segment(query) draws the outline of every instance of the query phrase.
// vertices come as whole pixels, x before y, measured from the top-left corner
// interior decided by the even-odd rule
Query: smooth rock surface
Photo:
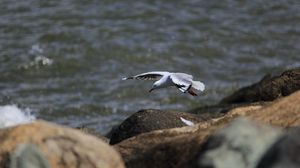
[[[267,75],[257,83],[251,85],[240,89],[229,96],[222,99],[220,103],[224,104],[247,103],[263,101],[272,101],[278,98],[289,95],[294,92],[298,90],[300,90],[300,68],[296,68],[296,69],[287,70],[280,75],[278,76],[272,77],[269,75]]]
[[[0,144],[1,148],[0,153],[0,167],[6,167],[11,164],[10,161],[12,156],[19,145],[29,143],[35,146],[46,159],[48,162],[51,168],[70,168],[74,167],[79,168],[124,168],[124,164],[118,153],[106,143],[95,137],[70,128],[57,125],[42,121],[35,121],[29,124],[19,125],[18,126],[0,130]]]
[[[128,118],[124,121],[115,129],[113,131],[111,134],[110,144],[115,144],[120,142],[123,140],[139,134],[149,132],[154,130],[158,130],[171,128],[187,126],[185,123],[180,120],[180,116],[181,117],[194,123],[198,123],[205,120],[198,116],[191,114],[183,112],[171,111],[167,111],[151,109],[146,109],[148,110],[141,110],[135,113]]]
[[[29,143],[25,143],[23,144],[19,144],[16,149],[14,153],[11,156],[11,161],[10,168],[50,168],[50,166],[48,162],[45,157],[35,145]]]
[[[259,161],[262,156],[277,139],[282,135],[282,131],[273,127],[256,123],[244,118],[238,118],[232,122],[226,127],[216,132],[211,136],[208,139],[203,145],[201,149],[201,153],[198,161],[199,167],[222,168],[255,168]]]
[[[293,128],[288,130],[286,134],[281,138],[277,140],[277,142],[271,147],[270,148],[261,159],[260,163],[258,164],[257,168],[299,168],[300,166],[300,127],[296,127],[298,128]]]

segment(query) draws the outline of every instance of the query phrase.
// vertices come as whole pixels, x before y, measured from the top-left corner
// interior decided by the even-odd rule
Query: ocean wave
[[[17,125],[22,124],[29,123],[37,118],[35,116],[31,114],[31,110],[29,108],[23,109],[18,108],[16,105],[3,105],[5,106],[0,106],[0,116],[1,114],[0,121],[0,128],[3,128]]]

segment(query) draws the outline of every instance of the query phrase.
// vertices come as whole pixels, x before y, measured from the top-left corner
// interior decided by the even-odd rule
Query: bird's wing
[[[174,73],[170,75],[170,78],[175,85],[180,91],[185,92],[191,87],[192,83],[192,76],[187,74],[181,73]]]
[[[192,80],[193,78],[193,76],[189,74],[183,73],[174,73],[172,74],[182,77],[180,78],[184,78]]]
[[[153,72],[148,72],[144,73],[129,77],[122,78],[122,80],[134,79],[141,80],[157,80],[163,76],[169,74],[169,72],[163,71],[151,71]]]

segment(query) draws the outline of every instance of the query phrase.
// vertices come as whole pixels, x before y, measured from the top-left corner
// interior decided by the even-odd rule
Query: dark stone
[[[114,144],[118,143],[123,140],[137,135],[143,133],[149,132],[154,130],[158,130],[171,128],[187,126],[187,125],[180,120],[180,116],[187,120],[197,123],[203,121],[204,119],[193,114],[185,113],[186,112],[169,111],[165,111],[152,109],[148,109],[146,110],[141,110],[135,113],[128,118],[119,125],[111,134],[110,144]]]
[[[191,168],[197,166],[197,154],[200,148],[202,142],[204,138],[208,136],[209,131],[205,131],[204,129],[198,128],[198,125],[191,127],[183,127],[170,129],[166,129],[158,131],[154,131],[138,135],[132,138],[127,139],[115,145],[114,146],[121,155],[125,163],[127,168]]]
[[[257,167],[258,168],[299,168],[300,166],[300,127],[290,129],[286,134],[273,145],[272,145],[262,158]]]
[[[226,104],[243,103],[247,103],[263,101],[272,101],[280,97],[289,95],[294,92],[300,89],[300,68],[298,68],[294,69],[288,70],[282,73],[281,75],[272,77],[269,75],[267,75],[257,83],[240,89],[231,95],[227,97],[226,97],[220,101],[220,104]]]

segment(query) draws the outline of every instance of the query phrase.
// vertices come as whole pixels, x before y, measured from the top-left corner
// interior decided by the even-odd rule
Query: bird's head
[[[155,82],[152,86],[152,88],[148,91],[151,92],[154,90],[159,88],[159,85]]]

